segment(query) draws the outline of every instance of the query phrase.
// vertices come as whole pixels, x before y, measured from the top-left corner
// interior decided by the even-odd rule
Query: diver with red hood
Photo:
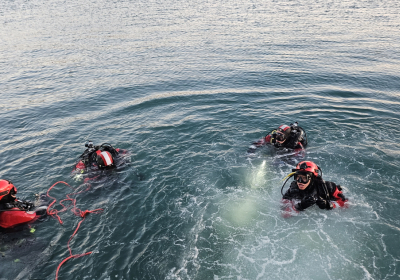
[[[2,179],[0,179],[0,228],[9,228],[13,227],[17,225],[23,224],[34,221],[41,216],[45,214],[43,210],[47,209],[47,206],[35,207],[35,204],[30,201],[20,200],[16,198],[17,189],[16,188],[11,181]]]
[[[285,211],[289,211],[291,209],[296,211],[302,211],[316,204],[321,209],[331,210],[337,207],[344,207],[347,200],[343,194],[341,186],[329,181],[324,181],[322,178],[322,171],[314,162],[308,161],[303,161],[297,164],[296,169],[292,169],[292,172],[285,178],[286,180],[282,187],[281,192],[287,181],[294,176],[294,180],[287,191],[283,194],[283,202],[286,207]]]
[[[0,211],[3,210],[14,208],[18,208],[22,210],[29,210],[33,208],[34,204],[28,201],[22,201],[17,199],[16,196],[17,190],[16,188],[11,181],[2,179],[0,181]]]
[[[305,130],[299,126],[297,122],[289,125],[282,125],[268,133],[265,137],[254,143],[249,147],[248,152],[253,154],[257,148],[266,145],[272,145],[277,148],[281,148],[292,149],[296,151],[304,150],[308,144],[307,137]]]

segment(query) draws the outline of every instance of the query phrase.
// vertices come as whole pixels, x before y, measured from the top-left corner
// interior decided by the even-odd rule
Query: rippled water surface
[[[56,181],[65,181],[77,189],[83,182],[69,175],[88,138],[99,144],[106,142],[131,151],[131,162],[91,185],[91,190],[77,195],[77,205],[81,210],[105,209],[102,213],[88,215],[70,244],[74,254],[93,251],[91,255],[69,260],[60,268],[59,279],[394,279],[400,279],[399,159],[400,49],[400,7],[397,1],[328,1],[306,0],[247,1],[99,0],[48,0],[4,0],[0,8],[0,145],[0,177],[13,180],[21,198],[33,199],[35,193],[45,193]],[[250,157],[245,153],[249,144],[280,124],[288,124],[297,120],[310,137],[305,159],[314,161],[322,168],[325,179],[342,185],[349,200],[349,208],[326,211],[313,208],[287,219],[281,217],[280,206],[282,180],[291,170],[297,159],[286,160],[267,147]],[[54,279],[58,265],[69,255],[67,243],[81,219],[69,212],[62,213],[63,225],[53,218],[31,225],[37,231],[0,232],[0,279]],[[71,190],[60,183],[50,193],[60,201]]]

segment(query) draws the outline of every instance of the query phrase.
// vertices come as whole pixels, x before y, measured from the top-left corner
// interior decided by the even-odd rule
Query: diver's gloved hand
[[[336,186],[339,192],[337,195],[337,197],[338,197],[343,201],[347,201],[347,200],[343,194],[342,191],[342,187],[339,185]]]
[[[311,206],[315,204],[316,202],[315,198],[311,196],[308,196],[303,198],[300,203],[296,204],[295,208],[300,211],[302,211]]]
[[[28,210],[28,211],[33,209],[35,206],[33,205],[35,204],[30,201],[30,200],[27,200],[22,202],[23,203],[23,207],[27,210]]]
[[[329,210],[334,208],[333,207],[332,203],[326,200],[321,197],[318,197],[317,201],[316,202],[316,203],[320,209],[325,209]]]
[[[12,203],[5,203],[4,206],[5,209],[9,209],[14,208],[14,204]]]
[[[34,209],[35,207],[34,203],[33,203],[30,201],[26,201],[27,208],[29,211]]]
[[[347,201],[347,200],[343,194],[341,193],[338,194],[339,199],[340,197],[342,201]]]
[[[253,145],[249,146],[249,147],[247,151],[247,153],[254,153],[256,151],[257,147],[254,143]]]

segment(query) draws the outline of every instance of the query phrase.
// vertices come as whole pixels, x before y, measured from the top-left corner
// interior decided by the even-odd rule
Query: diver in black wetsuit
[[[297,122],[293,123],[295,124],[290,124],[290,126],[284,125],[279,126],[277,129],[273,130],[263,138],[256,142],[251,145],[248,150],[249,153],[254,153],[257,148],[266,145],[272,145],[277,148],[284,148],[291,149],[299,151],[305,149],[308,143],[306,133],[304,129],[299,126]]]
[[[88,141],[85,145],[86,149],[79,158],[76,165],[76,169],[85,170],[87,171],[92,170],[105,169],[109,169],[113,168],[117,166],[119,162],[119,156],[124,154],[128,151],[122,150],[118,148],[116,149],[111,145],[107,143],[104,143],[98,146],[95,146],[92,141]]]
[[[94,145],[92,141],[88,141],[85,145],[86,149],[79,157],[71,174],[76,181],[82,179],[86,182],[92,180],[96,180],[102,177],[101,175],[108,173],[107,170],[114,169],[119,167],[130,161],[129,155],[130,155],[129,151],[124,149],[115,148],[111,145],[107,143],[104,143],[100,145]]]
[[[310,161],[303,161],[298,164],[291,174],[289,174],[287,179],[282,187],[282,190],[287,181],[294,175],[294,180],[287,191],[283,195],[283,201],[286,205],[287,209],[289,207],[288,202],[291,202],[291,206],[298,211],[302,211],[315,204],[321,209],[330,210],[337,207],[344,207],[347,200],[342,192],[342,188],[334,183],[322,179],[321,169],[314,163]]]

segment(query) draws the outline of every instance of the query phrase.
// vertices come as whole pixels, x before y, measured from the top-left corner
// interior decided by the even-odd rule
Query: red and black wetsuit
[[[127,150],[117,148],[113,148],[110,144],[105,143],[99,146],[93,146],[85,150],[78,160],[72,172],[72,176],[79,175],[84,175],[84,182],[98,179],[100,175],[107,171],[107,170],[116,168],[121,166],[127,162],[128,160],[126,156],[129,155]],[[108,158],[110,165],[109,163],[106,167],[104,159],[100,155],[104,152],[109,152]]]
[[[278,148],[284,148],[297,150],[299,151],[305,149],[308,143],[306,134],[304,130],[300,127],[298,125],[297,127],[293,127],[291,132],[288,138],[284,143],[280,144],[276,143],[272,143],[273,135],[276,131],[277,130],[272,131],[263,138],[256,142],[249,148],[248,152],[253,152],[255,151],[257,147],[261,147],[261,146],[270,144],[273,145]]]
[[[288,210],[287,207],[291,207],[296,210],[299,211],[305,210],[303,202],[306,198],[310,201],[314,201],[314,203],[310,202],[305,204],[309,204],[306,208],[313,205],[313,204],[317,204],[321,209],[325,209],[330,210],[337,207],[344,207],[347,200],[342,192],[342,188],[334,183],[329,181],[324,181],[320,178],[314,178],[310,185],[304,190],[300,190],[296,182],[294,180],[291,184],[289,188],[283,196],[283,201],[286,206],[286,210]]]
[[[89,170],[97,170],[99,169],[98,158],[98,154],[103,151],[106,151],[110,153],[113,159],[113,164],[106,169],[112,168],[119,165],[120,161],[120,156],[127,153],[127,152],[128,151],[117,148],[117,149],[114,148],[110,145],[105,143],[99,146],[94,146],[93,148],[89,148],[84,151],[84,152],[79,158],[76,168]]]

